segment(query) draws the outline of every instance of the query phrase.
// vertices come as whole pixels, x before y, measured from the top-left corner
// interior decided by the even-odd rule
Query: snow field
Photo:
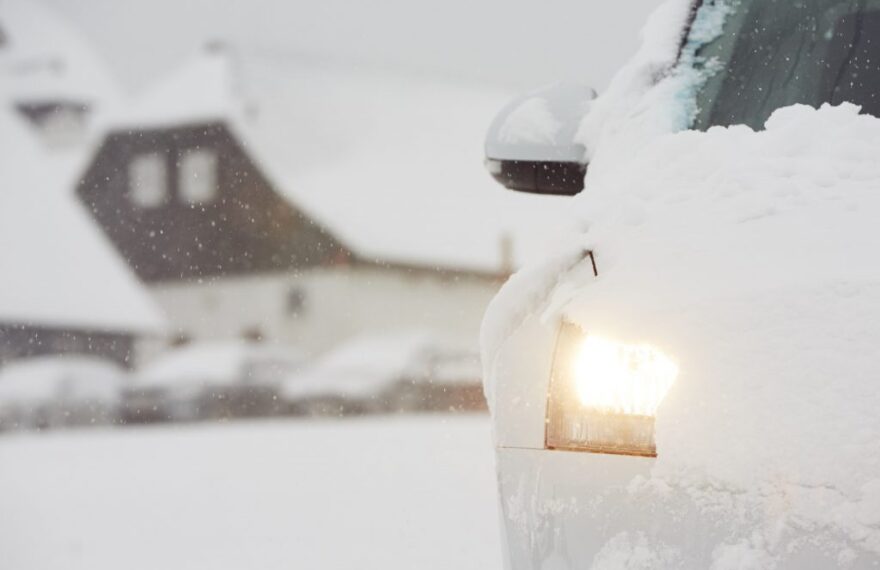
[[[253,568],[392,569],[499,568],[501,555],[488,418],[475,416],[447,417],[431,416],[337,421],[301,421],[56,433],[0,437],[0,567],[12,569],[228,569]]]

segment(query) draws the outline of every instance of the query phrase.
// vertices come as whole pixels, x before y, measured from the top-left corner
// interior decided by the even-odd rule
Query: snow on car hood
[[[671,492],[686,493],[700,508],[717,509],[740,519],[744,542],[731,545],[766,563],[777,549],[795,547],[799,531],[820,532],[845,566],[857,558],[850,545],[880,556],[880,383],[875,346],[880,339],[880,268],[873,262],[880,239],[877,228],[880,200],[880,119],[860,114],[856,106],[846,104],[815,109],[801,105],[780,109],[759,133],[743,126],[653,136],[635,154],[604,155],[597,175],[588,174],[585,191],[572,203],[586,227],[582,242],[546,266],[518,276],[491,307],[484,330],[484,358],[491,362],[499,333],[513,323],[511,309],[539,311],[547,322],[574,321],[587,330],[626,342],[650,342],[677,360],[682,373],[657,413],[657,454],[651,479],[632,482],[631,489],[641,500],[661,502]],[[594,277],[590,264],[576,261],[584,249],[594,250],[600,277]]]

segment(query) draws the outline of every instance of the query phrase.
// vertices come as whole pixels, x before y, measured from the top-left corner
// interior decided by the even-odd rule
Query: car
[[[489,305],[481,335],[486,397],[492,414],[507,569],[615,568],[808,569],[876,567],[880,562],[880,394],[875,346],[880,342],[880,271],[876,264],[880,195],[880,2],[671,0],[659,7],[643,32],[643,47],[597,98],[589,88],[559,84],[521,96],[500,112],[486,136],[486,167],[497,180],[512,190],[570,196],[573,225],[583,230],[543,260],[516,273]]]
[[[426,412],[485,412],[486,406],[482,388],[482,375],[479,354],[470,348],[447,343],[435,343],[428,352],[422,354],[421,374],[417,374],[396,386],[390,399],[395,411]]]
[[[397,332],[362,334],[349,339],[320,356],[311,365],[291,374],[282,385],[281,396],[295,415],[334,416],[424,411],[477,410],[486,407],[480,393],[480,373],[478,356],[468,349],[421,331],[395,331]]]
[[[168,351],[135,373],[133,383],[124,393],[125,420],[134,423],[147,423],[167,421],[179,422],[212,419],[223,419],[274,415],[282,412],[278,399],[278,387],[283,378],[303,365],[306,359],[302,352],[292,347],[244,341],[194,343]]]
[[[75,355],[26,357],[11,362],[0,368],[0,430],[36,430],[63,427],[112,424],[118,422],[119,414],[120,393],[127,380],[127,372],[116,363],[93,356]]]

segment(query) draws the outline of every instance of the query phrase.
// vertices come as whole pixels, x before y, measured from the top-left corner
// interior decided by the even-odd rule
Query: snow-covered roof
[[[221,119],[235,129],[253,158],[275,184],[298,207],[326,227],[358,256],[370,260],[494,272],[502,269],[502,241],[510,238],[514,265],[537,258],[565,232],[566,200],[515,194],[501,189],[484,170],[482,144],[488,124],[509,95],[482,88],[445,83],[424,77],[402,76],[323,62],[266,60],[216,44],[191,58],[165,80],[156,84],[109,124],[112,129],[162,127]]]
[[[212,121],[223,121],[238,122],[242,111],[240,99],[233,83],[234,77],[232,53],[229,48],[218,42],[205,47],[204,51],[190,56],[176,69],[162,80],[155,83],[144,93],[130,100],[118,114],[109,118],[109,128],[121,125],[152,127],[167,127]]]
[[[52,10],[37,0],[0,0],[0,24],[5,40],[0,47],[0,96],[11,101],[67,101],[101,107],[110,104],[119,98],[118,87],[86,39]]]
[[[227,386],[239,383],[256,382],[274,382],[299,367],[304,360],[304,354],[289,346],[267,345],[243,341],[194,344],[168,352],[136,374],[136,385],[141,388],[173,388],[188,389],[212,386]]]
[[[0,323],[33,325],[107,331],[158,331],[164,320],[143,287],[76,198],[74,183],[83,164],[83,153],[52,152],[42,146],[21,119],[6,109],[0,110],[0,245]]]

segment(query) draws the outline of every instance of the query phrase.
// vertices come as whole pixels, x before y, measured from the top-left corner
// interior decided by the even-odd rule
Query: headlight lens
[[[545,440],[548,448],[655,457],[654,421],[658,407],[678,374],[678,368],[672,360],[655,348],[648,345],[628,345],[590,333],[585,333],[577,326],[567,323],[561,329],[553,364],[548,401]]]

